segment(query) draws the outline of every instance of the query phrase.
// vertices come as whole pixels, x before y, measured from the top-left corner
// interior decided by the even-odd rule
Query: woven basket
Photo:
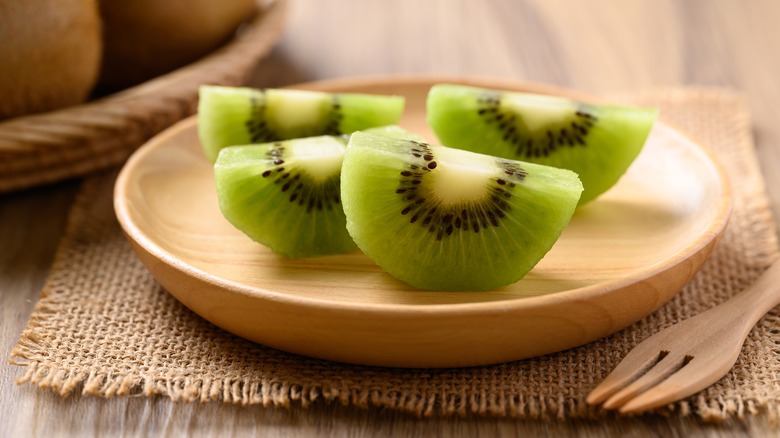
[[[256,64],[269,52],[280,36],[287,7],[287,0],[276,0],[254,17],[230,43],[199,61],[134,87],[95,101],[46,113],[15,118],[0,123],[0,193],[79,176],[123,162],[135,149],[160,131],[195,112],[197,105],[198,89],[201,84],[239,85],[245,83]]]

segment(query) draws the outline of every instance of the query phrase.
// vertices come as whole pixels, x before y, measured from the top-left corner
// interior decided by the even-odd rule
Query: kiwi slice
[[[341,190],[348,231],[361,250],[391,275],[418,288],[433,290],[488,290],[519,281],[548,252],[572,217],[583,188],[576,174],[568,170],[521,162],[408,140],[357,132],[351,136],[342,167]]]
[[[486,89],[460,85],[438,84],[431,88],[427,102],[428,122],[441,142],[449,146],[482,153],[569,169],[578,174],[584,187],[579,203],[584,204],[594,199],[614,185],[641,151],[657,115],[657,109],[589,104],[560,97]]]
[[[397,123],[404,109],[404,97],[346,93],[340,94],[282,89],[270,89],[262,90],[249,88],[216,86],[201,86],[198,110],[198,130],[201,143],[206,156],[213,162],[217,157],[219,150],[227,146],[263,143],[311,136],[348,134],[358,130]]]
[[[221,150],[214,167],[219,206],[226,219],[252,239],[268,247],[276,253],[291,257],[307,257],[348,252],[356,247],[346,230],[346,221],[340,202],[340,172],[347,140],[339,136],[320,136],[261,144],[229,147]]]

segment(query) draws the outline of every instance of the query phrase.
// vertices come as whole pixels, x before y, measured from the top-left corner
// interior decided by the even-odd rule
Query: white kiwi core
[[[297,140],[293,140],[289,146],[298,166],[316,181],[321,182],[339,173],[342,165],[345,149],[345,145],[336,138],[328,136],[321,136]]]
[[[431,188],[444,205],[454,205],[476,201],[484,198],[491,179],[495,176],[497,168],[495,157],[473,153],[445,147],[431,146],[436,166],[431,173]]]
[[[564,98],[549,96],[544,96],[520,93],[506,93],[501,102],[501,106],[507,110],[518,114],[523,123],[529,131],[534,132],[545,129],[548,126],[560,123],[562,118],[568,117],[577,110],[577,106],[576,102]]]
[[[282,90],[268,89],[266,93],[267,117],[273,126],[282,130],[292,130],[320,123],[331,105],[331,97],[325,93],[295,90]]]

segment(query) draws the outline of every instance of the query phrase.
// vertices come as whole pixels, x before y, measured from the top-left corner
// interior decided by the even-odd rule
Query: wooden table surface
[[[427,73],[485,75],[543,82],[593,92],[621,91],[672,86],[697,85],[729,87],[746,92],[753,112],[756,144],[776,216],[780,213],[780,104],[780,18],[780,2],[773,0],[496,0],[486,1],[472,0],[296,0],[291,6],[288,26],[277,49],[258,69],[252,82],[256,86],[279,86],[303,81],[346,76]],[[703,424],[689,418],[642,417],[633,419],[555,423],[480,418],[418,419],[389,411],[352,409],[334,405],[317,405],[306,410],[227,406],[220,404],[175,404],[164,398],[116,398],[108,400],[77,396],[66,399],[28,385],[17,386],[12,383],[24,371],[5,363],[33,308],[51,262],[78,180],[0,196],[0,387],[0,437],[53,436],[173,435],[242,436],[252,435],[349,436],[521,435],[527,433],[586,436],[640,436],[649,433],[663,437],[700,435],[727,436],[780,434],[759,418],[719,425]]]

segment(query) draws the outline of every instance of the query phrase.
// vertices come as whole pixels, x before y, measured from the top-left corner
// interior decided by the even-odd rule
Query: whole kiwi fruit
[[[100,0],[100,7],[104,22],[104,53],[99,86],[101,91],[108,92],[128,87],[173,70],[196,60],[212,51],[229,40],[239,25],[258,8],[254,0],[124,0]]]
[[[101,23],[96,0],[0,0],[0,94],[0,120],[27,114],[46,111],[79,103],[86,100],[98,76],[101,54]]]

